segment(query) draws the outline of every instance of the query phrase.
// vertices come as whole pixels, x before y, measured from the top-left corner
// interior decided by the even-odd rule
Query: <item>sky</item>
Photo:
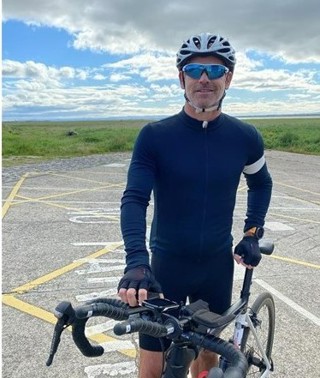
[[[6,121],[29,120],[63,120],[129,118],[162,118],[180,111],[184,103],[183,91],[180,87],[175,63],[176,55],[183,41],[192,35],[202,32],[208,32],[225,36],[236,50],[237,62],[232,83],[223,104],[223,111],[231,115],[243,117],[312,114],[320,114],[320,32],[319,25],[320,5],[319,0],[219,0],[57,0],[53,1],[33,0],[3,0],[2,9],[2,118]]]

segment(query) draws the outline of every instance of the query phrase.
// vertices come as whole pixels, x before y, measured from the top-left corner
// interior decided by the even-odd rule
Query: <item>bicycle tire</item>
[[[251,313],[252,311],[251,319],[253,323],[259,339],[268,358],[272,366],[272,361],[271,357],[273,345],[275,328],[275,306],[273,298],[271,294],[266,291],[258,296],[251,307]],[[259,378],[266,371],[266,367],[254,337],[251,332],[250,328],[245,328],[241,345],[241,350],[245,355],[247,359],[249,368],[248,369],[246,377],[250,377]]]

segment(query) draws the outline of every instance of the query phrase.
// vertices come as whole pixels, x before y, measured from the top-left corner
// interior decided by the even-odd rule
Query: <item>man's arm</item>
[[[265,161],[262,166],[257,172],[248,169],[244,171],[244,172],[247,183],[248,188],[247,205],[247,210],[244,229],[245,233],[250,228],[259,226],[261,227],[264,225],[265,219],[269,206],[271,198],[272,188],[272,180],[267,168]]]
[[[155,178],[155,161],[151,147],[152,144],[150,140],[150,128],[145,127],[140,133],[135,144],[131,162],[128,173],[127,185],[121,201],[121,230],[124,241],[126,254],[126,268],[125,272],[135,267],[142,265],[149,266],[149,256],[146,245],[146,215]]]
[[[261,259],[261,255],[258,242],[259,238],[263,236],[263,227],[265,222],[265,218],[270,203],[272,190],[272,180],[267,168],[264,156],[244,168],[244,173],[248,185],[247,210],[244,228],[244,237],[235,248],[235,252],[234,257],[238,264],[241,264],[250,269],[253,267],[258,265]],[[262,234],[258,232],[262,230]]]
[[[149,291],[161,293],[161,287],[156,281],[151,271],[149,260],[149,254],[146,245],[146,215],[155,178],[155,161],[149,133],[151,129],[146,127],[141,131],[136,142],[128,174],[127,186],[122,198],[121,205],[121,230],[124,241],[126,254],[126,267],[123,276],[118,285],[118,291],[119,295],[123,301],[129,303],[130,306],[134,306],[146,299]]]

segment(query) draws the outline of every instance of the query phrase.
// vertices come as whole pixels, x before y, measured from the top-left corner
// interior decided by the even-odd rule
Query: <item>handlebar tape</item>
[[[101,302],[97,302],[99,303],[95,303],[82,306],[75,309],[76,318],[80,319],[89,318],[95,316],[103,316],[111,318],[115,320],[123,320],[127,319],[129,315],[126,307],[115,307],[109,304]]]
[[[155,337],[162,337],[166,336],[174,331],[174,328],[169,325],[165,326],[154,322],[138,318],[138,319],[131,320],[121,323],[116,324],[113,329],[114,333],[118,336],[131,333],[138,332],[149,335]]]
[[[89,341],[85,335],[85,326],[87,321],[90,317],[97,316],[105,316],[117,320],[123,320],[128,318],[128,312],[126,308],[128,306],[121,304],[121,307],[115,307],[112,305],[102,302],[97,303],[89,304],[76,308],[75,311],[76,318],[72,325],[72,336],[74,341],[78,348],[84,356],[89,357],[97,357],[102,355],[104,351],[103,347],[99,346],[93,346]]]
[[[222,355],[230,362],[231,366],[225,371],[224,375],[221,375],[221,369],[217,368],[211,369],[207,378],[245,378],[248,367],[248,364],[246,359],[242,352],[238,349],[231,343],[223,340],[217,337],[205,337],[201,335],[191,332],[190,335],[191,340],[197,345],[202,345],[200,346],[204,348],[212,351],[218,354]]]
[[[233,367],[229,367],[224,374],[220,368],[215,367],[215,368],[210,369],[209,374],[208,372],[207,378],[242,378],[246,376],[242,374],[244,373],[243,372],[237,368]]]
[[[86,302],[85,305],[88,305],[98,303],[102,303],[110,305],[114,307],[126,309],[130,308],[129,307],[129,305],[120,300],[115,298],[110,298],[102,297],[100,298],[93,299],[91,300]]]
[[[75,343],[78,348],[84,356],[89,357],[96,357],[101,356],[104,352],[104,351],[103,347],[99,346],[100,345],[96,346],[91,345],[85,335],[85,325],[88,319],[76,319],[72,325],[72,336]]]
[[[246,376],[241,372],[238,368],[230,367],[227,369],[225,373],[219,368],[211,368],[207,376],[207,378],[242,378]]]

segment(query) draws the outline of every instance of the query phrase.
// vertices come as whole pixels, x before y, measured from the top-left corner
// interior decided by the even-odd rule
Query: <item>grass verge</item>
[[[131,151],[140,128],[148,122],[141,120],[127,120],[125,121],[108,121],[50,122],[4,122],[2,126],[2,136],[3,142],[2,147],[3,167],[58,158],[63,158],[117,152]],[[262,134],[267,149],[279,150],[299,153],[320,155],[320,118],[301,118],[273,119],[251,119],[246,121],[257,127]]]

